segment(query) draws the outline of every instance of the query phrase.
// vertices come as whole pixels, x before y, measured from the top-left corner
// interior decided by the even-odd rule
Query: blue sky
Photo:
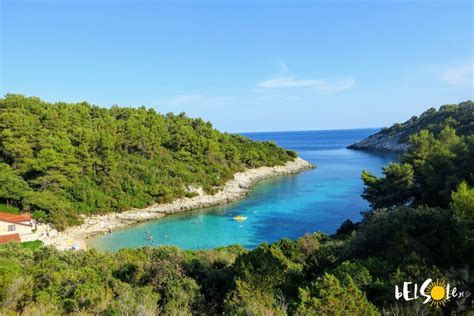
[[[247,131],[304,130],[387,126],[397,121],[402,121],[431,107],[473,99],[473,1],[166,1],[17,1],[1,0],[1,79],[0,93],[18,93],[37,96],[49,101],[86,101],[105,107],[114,105],[155,107],[160,112],[183,112],[209,120],[219,129],[232,132]]]

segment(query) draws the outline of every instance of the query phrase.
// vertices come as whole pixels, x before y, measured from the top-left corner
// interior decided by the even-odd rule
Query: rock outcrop
[[[402,152],[406,150],[408,145],[407,143],[400,142],[401,133],[393,134],[386,134],[379,132],[368,137],[362,140],[347,147],[347,148],[351,149],[372,151],[383,152]]]

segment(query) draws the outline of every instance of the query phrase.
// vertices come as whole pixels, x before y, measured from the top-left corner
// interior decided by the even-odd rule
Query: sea
[[[251,249],[264,242],[271,243],[283,238],[297,239],[307,233],[322,232],[328,234],[334,233],[347,218],[355,222],[362,220],[361,212],[369,209],[368,203],[361,198],[363,187],[361,172],[367,170],[377,175],[381,174],[381,167],[397,159],[395,154],[367,152],[348,149],[345,147],[376,132],[380,129],[353,129],[351,130],[333,130],[243,133],[247,137],[259,141],[268,140],[276,142],[279,146],[296,151],[299,156],[315,164],[317,168],[294,175],[282,176],[259,182],[244,199],[225,205],[174,214],[155,220],[137,224],[126,229],[94,237],[88,241],[88,247],[104,251],[116,251],[122,248],[136,248],[146,246],[171,245],[190,250],[201,250],[236,244]],[[238,222],[233,218],[240,215],[248,219]]]

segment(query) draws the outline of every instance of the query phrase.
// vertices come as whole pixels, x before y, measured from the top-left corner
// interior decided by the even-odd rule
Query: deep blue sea
[[[205,249],[234,244],[239,244],[250,249],[263,242],[271,243],[285,237],[295,239],[307,233],[319,231],[332,234],[347,218],[358,222],[361,218],[360,212],[368,209],[368,204],[360,197],[363,187],[360,177],[362,170],[367,170],[380,175],[381,167],[396,159],[396,155],[380,154],[350,150],[345,147],[378,131],[378,129],[358,129],[351,130],[280,132],[250,133],[243,134],[255,140],[272,140],[282,147],[295,150],[303,158],[317,165],[315,169],[295,175],[278,177],[258,183],[245,199],[227,205],[170,215],[160,219],[135,225],[127,229],[96,237],[89,242],[87,246],[102,250],[116,251],[121,248],[131,248],[149,245],[175,245],[185,249]],[[232,218],[237,215],[247,216],[247,220],[239,222]],[[147,232],[153,236],[153,244],[147,238]]]

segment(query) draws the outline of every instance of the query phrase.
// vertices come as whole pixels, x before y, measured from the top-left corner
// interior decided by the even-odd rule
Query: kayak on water
[[[245,220],[248,218],[244,216],[242,216],[238,215],[240,216],[236,216],[232,219],[239,221]]]

